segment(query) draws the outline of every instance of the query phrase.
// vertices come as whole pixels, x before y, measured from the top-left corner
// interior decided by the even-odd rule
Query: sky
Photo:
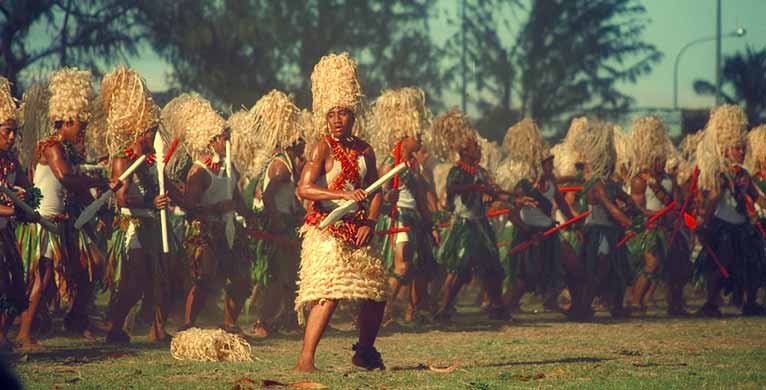
[[[689,42],[696,39],[716,36],[716,0],[641,0],[647,11],[648,27],[644,34],[644,41],[655,45],[664,55],[650,74],[640,78],[636,84],[622,84],[619,89],[634,98],[636,107],[671,108],[673,98],[673,64],[680,49]],[[743,27],[748,31],[744,37],[723,39],[722,52],[724,57],[745,50],[746,44],[758,49],[766,48],[766,0],[722,0],[722,30],[724,34],[734,31],[737,27]],[[691,84],[697,79],[706,79],[713,82],[715,75],[715,40],[691,46],[681,58],[679,69],[679,106],[686,108],[706,108],[713,104],[715,98],[695,95]],[[145,45],[138,57],[129,60],[129,64],[146,78],[149,88],[154,91],[165,90],[172,67]],[[458,2],[454,0],[443,0],[438,19],[431,25],[437,41],[451,35],[453,27],[446,22],[446,16],[456,12]],[[460,104],[456,94],[446,96],[448,106]],[[513,31],[505,31],[506,39],[513,39]],[[517,15],[516,19],[524,19]]]

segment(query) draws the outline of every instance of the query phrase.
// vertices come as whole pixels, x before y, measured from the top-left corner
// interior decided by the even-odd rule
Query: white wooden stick
[[[112,189],[105,192],[97,199],[85,208],[75,222],[75,228],[80,229],[89,221],[93,218],[100,209],[113,194]],[[142,155],[119,176],[118,181],[124,181],[146,160],[146,156]]]

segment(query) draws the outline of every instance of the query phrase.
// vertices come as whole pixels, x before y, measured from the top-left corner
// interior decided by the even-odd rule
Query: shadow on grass
[[[529,366],[557,364],[561,364],[598,363],[615,359],[611,358],[586,357],[571,357],[567,358],[525,361],[510,361],[493,363],[459,366],[462,367],[478,367],[493,368],[519,366]],[[430,370],[429,366],[425,364],[420,364],[412,366],[402,366],[389,368],[389,371],[426,371]]]

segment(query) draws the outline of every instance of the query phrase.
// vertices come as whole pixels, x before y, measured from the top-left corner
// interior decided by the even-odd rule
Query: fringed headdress
[[[760,125],[749,132],[747,136],[747,152],[745,160],[745,167],[752,173],[754,173],[766,170],[766,125]]]
[[[577,135],[583,130],[587,127],[589,122],[587,117],[581,116],[583,117],[577,117],[572,120],[563,142],[568,145],[574,145]]]
[[[472,127],[466,115],[456,107],[439,115],[433,120],[432,129],[433,140],[432,145],[432,153],[436,156],[445,161],[454,162],[459,151],[464,146],[467,139],[476,137],[476,132]]]
[[[18,110],[16,100],[12,96],[10,82],[5,78],[0,76],[0,123],[3,123],[9,120],[17,121],[18,115]]]
[[[603,179],[610,177],[613,173],[616,160],[616,153],[614,145],[614,133],[612,124],[597,119],[588,121],[587,126],[579,131],[574,141],[575,150],[579,151],[584,157],[589,170],[592,176]]]
[[[494,175],[494,173],[504,159],[505,156],[501,147],[496,142],[488,140],[478,135],[477,134],[476,140],[482,151],[482,157],[480,165],[485,168],[490,175]]]
[[[312,109],[314,116],[314,125],[319,134],[329,134],[326,117],[333,108],[344,108],[350,110],[355,115],[354,134],[358,134],[363,122],[363,102],[364,98],[357,74],[357,63],[346,52],[339,54],[332,54],[322,57],[315,66],[311,75],[312,89]]]
[[[657,158],[662,158],[668,160],[673,150],[672,143],[667,134],[667,131],[661,118],[657,116],[647,116],[634,119],[632,126],[632,132],[628,141],[629,146],[632,150],[632,160],[631,169],[629,177],[634,177],[643,172],[652,170],[654,163]]]
[[[49,78],[48,87],[50,93],[48,106],[49,112],[49,117],[51,121],[68,121],[73,120],[88,121],[91,114],[89,110],[93,96],[93,89],[91,84],[92,76],[90,71],[73,68],[63,68],[52,73]]]
[[[283,150],[296,144],[299,140],[303,139],[303,133],[299,121],[299,109],[293,102],[291,98],[282,92],[273,90],[259,99],[250,111],[253,122],[252,124],[254,132],[253,136],[259,138],[259,142],[270,151],[275,150]]]
[[[551,148],[551,153],[554,157],[554,170],[556,175],[560,177],[572,177],[577,175],[576,164],[586,162],[583,156],[571,146],[564,143],[560,143]]]
[[[697,148],[696,157],[696,163],[700,170],[699,183],[699,188],[705,190],[713,190],[717,188],[719,175],[732,163],[728,155],[730,148],[746,143],[745,133],[747,126],[747,118],[741,107],[734,105],[723,105],[712,110],[710,118],[706,126],[701,140]]]
[[[513,159],[509,157],[502,161],[496,170],[495,177],[496,182],[501,188],[510,190],[514,189],[521,180],[533,178],[536,176],[531,165],[526,162]]]
[[[22,166],[28,167],[32,160],[38,141],[51,135],[53,128],[48,115],[49,92],[46,84],[34,84],[27,89],[22,98],[22,102],[19,114],[21,124],[20,139],[16,144],[19,152],[19,158]]]
[[[405,87],[400,89],[384,91],[381,96],[377,98],[372,108],[372,122],[368,129],[369,134],[367,141],[377,150],[389,150],[396,141],[411,136],[421,136],[431,125],[432,115],[426,104],[425,94],[420,88],[412,87]]]
[[[261,143],[261,139],[256,135],[256,121],[252,111],[241,110],[232,114],[227,120],[226,125],[231,131],[232,155],[232,161],[245,179],[252,179],[261,174],[271,156],[272,148],[266,147]]]
[[[110,156],[115,156],[129,146],[141,134],[150,129],[159,126],[159,110],[145,86],[144,80],[133,70],[119,67],[104,78],[106,85],[102,88],[101,103],[107,119],[107,134],[106,143]]]
[[[210,148],[211,141],[217,136],[223,134],[225,124],[223,118],[216,112],[208,101],[196,95],[188,94],[183,94],[170,101],[163,109],[161,113],[161,119],[164,127],[173,137],[177,136],[193,159],[197,159],[203,155],[212,152]]]
[[[536,179],[541,171],[541,163],[545,160],[551,157],[551,155],[548,144],[543,138],[534,120],[526,118],[510,127],[506,133],[503,142],[503,148],[510,158],[523,163],[529,166],[532,179]]]

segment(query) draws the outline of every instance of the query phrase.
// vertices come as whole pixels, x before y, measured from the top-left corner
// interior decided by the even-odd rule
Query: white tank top
[[[525,224],[536,227],[547,227],[553,225],[554,220],[543,212],[540,208],[524,206],[520,210],[520,218]],[[555,186],[552,181],[548,180],[548,189],[544,192],[542,194],[552,205],[555,204]]]
[[[333,165],[331,170],[317,180],[317,185],[321,186],[326,188],[328,184],[334,180],[342,171],[341,163],[337,160],[333,160]],[[360,155],[357,159],[357,163],[359,172],[359,176],[363,179],[366,175],[367,171],[365,155]],[[336,200],[322,201],[320,203],[323,208],[330,210],[335,208],[346,200],[341,199]],[[345,184],[346,190],[350,191],[357,188],[352,183],[346,182]]]
[[[222,168],[218,175],[211,170],[203,163],[199,161],[195,161],[195,163],[203,168],[209,175],[211,179],[211,183],[210,184],[201,197],[201,206],[210,206],[220,202],[233,199],[233,194],[231,184],[232,180],[225,176],[225,170]]]
[[[262,190],[264,194],[271,183],[271,179],[269,175],[269,171],[274,161],[279,160],[287,167],[291,181],[277,184],[278,186],[275,191],[274,196],[274,202],[277,212],[284,214],[293,214],[299,206],[295,193],[296,189],[296,185],[294,177],[294,168],[290,158],[284,158],[276,157],[268,166],[264,178]]]
[[[727,187],[719,197],[714,216],[726,222],[733,224],[741,224],[746,222],[747,218],[737,210],[737,204],[736,200]]]
[[[653,189],[648,185],[645,190],[646,208],[649,211],[658,211],[664,208],[665,204],[658,199]],[[672,194],[672,182],[670,178],[665,175],[662,179],[660,183],[661,187],[667,192],[665,193]]]
[[[35,170],[33,180],[34,186],[40,189],[42,196],[38,210],[41,215],[45,217],[49,217],[65,213],[65,202],[66,190],[62,183],[56,178],[49,166],[38,163]]]
[[[408,187],[400,184],[399,189],[399,195],[397,203],[397,207],[399,208],[416,209],[416,201],[414,195]]]

